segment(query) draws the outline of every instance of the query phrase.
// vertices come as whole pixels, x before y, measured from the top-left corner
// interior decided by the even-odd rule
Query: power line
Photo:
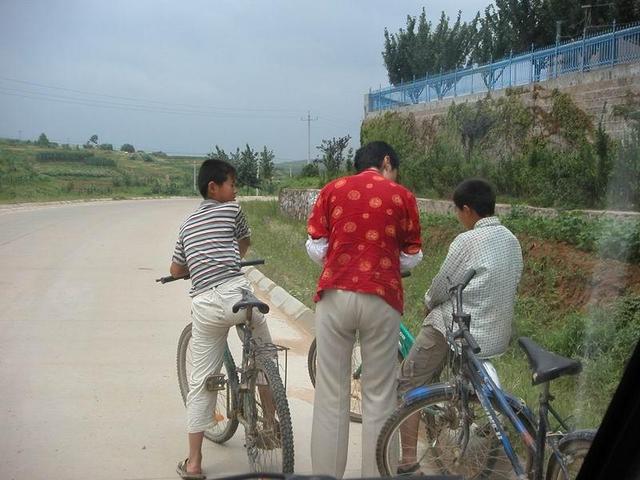
[[[269,107],[259,108],[227,107],[215,106],[216,107],[169,102],[135,97],[120,96],[93,92],[43,84],[29,81],[0,76],[0,80],[48,89],[68,92],[83,95],[101,97],[145,103],[149,103],[174,107],[199,108],[203,108],[211,110],[236,111],[259,112],[280,112],[297,113],[301,110],[295,109],[286,109]],[[86,99],[90,101],[95,99]]]
[[[74,105],[89,106],[94,107],[143,112],[152,113],[161,113],[178,115],[216,117],[225,118],[257,118],[280,119],[293,119],[297,117],[289,115],[280,115],[276,113],[271,114],[265,113],[264,114],[235,112],[223,112],[207,110],[185,109],[163,107],[132,103],[125,103],[103,100],[78,98],[71,96],[51,94],[0,86],[0,94],[2,95]]]

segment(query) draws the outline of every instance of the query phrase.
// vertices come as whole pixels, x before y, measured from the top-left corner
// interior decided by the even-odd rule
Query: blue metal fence
[[[368,99],[368,111],[377,111],[472,94],[484,93],[505,88],[527,85],[551,79],[571,73],[588,71],[640,60],[640,25],[618,30],[614,25],[610,32],[590,37],[584,36],[581,40],[558,44],[515,56],[481,66],[477,66],[444,74],[428,76],[424,79],[369,92]]]

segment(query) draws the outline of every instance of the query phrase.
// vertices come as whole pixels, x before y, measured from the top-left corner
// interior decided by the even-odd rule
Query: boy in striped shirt
[[[205,479],[201,469],[203,432],[213,425],[217,394],[206,390],[205,379],[211,374],[218,373],[221,369],[229,328],[244,321],[246,313],[242,310],[234,314],[231,307],[242,298],[242,289],[251,289],[250,284],[240,270],[239,263],[249,248],[251,232],[240,206],[235,200],[236,192],[236,172],[233,166],[219,159],[207,159],[201,166],[198,177],[198,186],[204,201],[186,220],[180,228],[170,268],[171,275],[175,277],[190,275],[192,284],[190,295],[192,299],[192,353],[193,367],[189,380],[189,390],[186,401],[189,448],[189,457],[178,464],[177,473],[184,479]],[[253,335],[265,343],[271,343],[271,338],[264,316],[254,309],[252,325]]]

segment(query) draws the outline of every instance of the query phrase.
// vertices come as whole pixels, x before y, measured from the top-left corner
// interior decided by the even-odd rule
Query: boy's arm
[[[448,300],[449,296],[448,292],[451,285],[449,279],[454,283],[462,277],[464,263],[466,254],[459,235],[451,244],[447,255],[438,273],[433,279],[431,285],[425,294],[424,303],[428,310],[432,310],[438,305]]]
[[[244,258],[251,244],[250,237],[244,237],[246,238],[239,239],[238,242],[239,250],[241,259],[242,258]]]
[[[189,274],[189,271],[186,265],[182,265],[175,262],[172,262],[170,266],[170,273],[174,278],[178,278],[183,277]]]

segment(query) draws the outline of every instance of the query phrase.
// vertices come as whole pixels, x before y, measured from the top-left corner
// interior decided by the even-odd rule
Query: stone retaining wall
[[[319,192],[319,189],[284,189],[280,192],[279,199],[279,206],[280,212],[288,216],[301,220],[306,220]],[[418,198],[417,201],[419,210],[424,213],[449,214],[453,214],[453,206],[451,201]],[[608,217],[630,220],[640,220],[640,212],[613,211],[599,210],[576,210],[576,212],[582,213],[591,218]],[[559,210],[549,208],[543,208],[524,206],[522,208],[531,214],[549,217],[558,216]],[[496,213],[499,215],[505,215],[510,213],[512,206],[505,204],[496,204]]]
[[[602,117],[605,130],[614,138],[621,138],[627,130],[628,126],[625,120],[612,114],[616,106],[625,105],[631,97],[640,97],[640,63],[634,63],[617,65],[610,68],[564,75],[557,78],[516,88],[523,91],[523,99],[526,104],[536,104],[544,110],[549,111],[550,107],[549,95],[541,95],[540,92],[545,90],[549,93],[556,89],[571,96],[576,105],[588,114],[596,126]],[[389,111],[404,114],[413,114],[418,123],[424,120],[431,122],[434,118],[446,115],[450,106],[455,103],[473,103],[486,97],[488,93],[480,93],[402,107],[389,110],[370,112],[366,111],[369,104],[368,95],[365,95],[365,122]],[[498,98],[506,94],[506,89],[491,91],[491,98]]]

